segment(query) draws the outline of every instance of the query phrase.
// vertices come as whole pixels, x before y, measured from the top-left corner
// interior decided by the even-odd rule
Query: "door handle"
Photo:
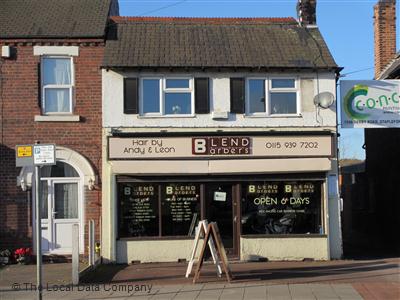
[[[54,211],[52,211],[52,215],[53,219],[58,212]]]
[[[237,218],[237,216],[234,216],[233,220],[236,224]]]

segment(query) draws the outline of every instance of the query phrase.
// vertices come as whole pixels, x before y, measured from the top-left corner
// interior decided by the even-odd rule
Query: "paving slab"
[[[222,283],[213,283],[211,284],[204,284],[203,286],[203,290],[213,290],[222,289],[226,287],[224,286],[228,286],[228,284]]]
[[[222,292],[222,289],[207,289],[209,290],[204,290],[200,291],[196,300],[206,300],[215,299],[219,299],[220,296]]]
[[[200,290],[196,291],[181,291],[178,293],[176,295],[173,299],[174,300],[193,300],[197,299],[198,295],[200,294]]]
[[[316,299],[316,298],[311,289],[308,285],[294,284],[292,284],[288,286],[292,300],[309,300]]]
[[[205,285],[206,284],[187,284],[189,285],[184,285],[181,290],[181,292],[192,291],[201,291]]]
[[[332,284],[331,286],[334,290],[336,294],[341,298],[339,299],[348,300],[361,300],[363,299],[359,294],[353,287],[351,284]]]
[[[259,285],[255,286],[246,286],[245,289],[243,299],[248,300],[253,300],[251,299],[257,300],[266,299],[267,297],[267,287],[264,285]]]
[[[16,299],[31,300],[36,299],[36,294],[31,292],[21,291],[18,291],[14,292],[0,292],[0,299],[3,300],[3,299],[6,300]]]
[[[271,286],[267,286],[267,299],[272,300],[291,300],[291,297],[288,285],[269,285]]]
[[[310,289],[311,287],[312,292],[316,298],[317,299],[327,299],[325,300],[334,299],[340,299],[338,295],[337,295],[335,291],[330,284],[310,284]]]
[[[245,287],[231,287],[223,289],[219,299],[224,300],[242,300],[244,296]]]
[[[154,296],[149,299],[164,299],[168,300],[172,299],[179,293],[183,286],[181,285],[166,285],[168,286],[163,286],[158,290],[156,294],[152,295]],[[135,295],[136,296],[137,296],[136,292]]]

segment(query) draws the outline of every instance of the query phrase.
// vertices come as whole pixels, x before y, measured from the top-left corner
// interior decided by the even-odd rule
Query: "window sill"
[[[167,118],[165,119],[178,118],[194,118],[197,116],[195,115],[138,115],[137,119],[160,119]]]
[[[39,122],[79,122],[80,120],[80,116],[78,115],[35,115],[34,117],[34,121]]]
[[[245,114],[244,117],[247,118],[302,118],[302,115],[300,114],[275,114],[271,115],[263,114],[257,114],[253,115],[249,114]]]

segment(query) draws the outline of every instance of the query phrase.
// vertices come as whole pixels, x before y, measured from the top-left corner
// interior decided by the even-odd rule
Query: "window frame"
[[[248,77],[246,78],[245,87],[245,114],[248,116],[268,116],[268,110],[269,104],[268,106],[269,100],[269,92],[268,94],[269,86],[269,82],[267,78],[263,77]],[[264,97],[265,101],[264,106],[264,112],[250,112],[250,81],[253,80],[263,80],[264,82]]]
[[[74,110],[74,97],[75,77],[74,62],[72,56],[62,55],[42,55],[40,61],[40,75],[41,87],[40,85],[41,91],[41,100],[42,108],[41,106],[42,115],[72,115]],[[58,58],[63,59],[70,59],[71,80],[70,84],[65,84],[61,85],[57,84],[50,84],[44,85],[44,77],[45,73],[44,68],[44,59],[56,59]],[[65,89],[68,88],[69,90],[70,101],[69,106],[69,112],[46,112],[46,89]]]
[[[270,116],[282,117],[300,115],[300,98],[299,79],[297,76],[293,77],[287,76],[272,76],[270,77],[269,78],[269,82],[268,97],[269,101],[268,105],[269,115]],[[275,114],[271,113],[272,109],[271,108],[271,94],[274,93],[292,93],[295,92],[296,94],[296,113],[291,113]],[[272,88],[272,81],[276,79],[278,80],[283,79],[294,80],[294,87],[292,88]]]
[[[190,76],[176,76],[145,76],[139,78],[139,117],[171,117],[175,118],[184,117],[191,117],[195,115],[194,82],[194,77]],[[167,114],[165,107],[165,99],[167,93],[190,93],[190,104],[191,108],[189,114]],[[144,113],[144,94],[143,81],[145,80],[159,80],[159,93],[160,91],[159,102],[160,108],[159,112],[154,112]],[[167,88],[167,80],[172,80],[189,80],[189,88]]]
[[[250,117],[286,117],[301,116],[300,105],[301,105],[300,98],[300,80],[298,76],[284,76],[272,75],[274,76],[260,77],[261,76],[247,77],[245,79],[245,116]],[[271,93],[286,93],[289,92],[296,92],[296,113],[279,114],[275,114],[271,113]],[[250,80],[264,80],[265,94],[265,108],[264,112],[250,112]],[[287,79],[294,80],[295,88],[272,88],[272,80],[276,79]]]

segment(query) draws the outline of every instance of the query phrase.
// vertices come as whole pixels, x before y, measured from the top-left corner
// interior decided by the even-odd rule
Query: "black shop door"
[[[236,204],[235,193],[234,191],[235,185],[226,183],[206,183],[205,186],[206,204],[205,211],[206,219],[210,222],[216,222],[218,225],[222,240],[227,253],[230,257],[234,258],[238,256],[238,239],[236,227],[236,220],[239,220],[236,216]]]

